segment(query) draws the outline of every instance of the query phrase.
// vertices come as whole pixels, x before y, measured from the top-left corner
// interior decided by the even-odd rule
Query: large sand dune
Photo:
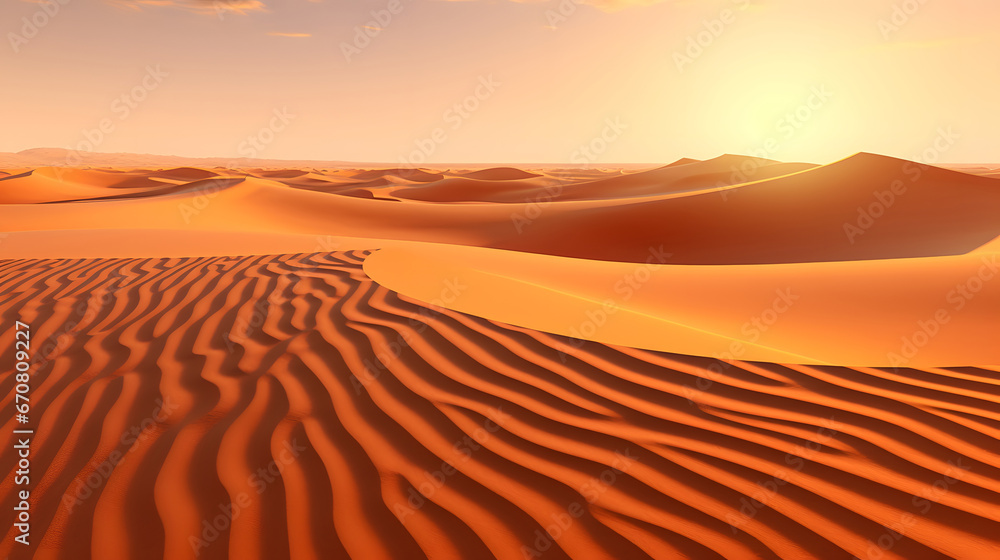
[[[588,259],[644,263],[651,246],[664,245],[672,255],[671,264],[751,264],[862,260],[966,254],[1000,236],[1000,180],[868,154],[861,154],[830,165],[805,169],[729,157],[727,166],[738,170],[741,161],[755,165],[761,178],[737,184],[703,182],[704,173],[726,167],[714,160],[625,174],[618,170],[585,170],[567,178],[554,171],[538,177],[522,179],[470,179],[460,172],[443,174],[394,169],[353,172],[354,185],[337,183],[343,172],[334,173],[327,189],[319,182],[324,175],[313,172],[312,182],[303,187],[302,176],[287,178],[272,173],[217,169],[208,177],[196,170],[137,171],[131,174],[165,181],[185,177],[187,184],[165,183],[155,191],[143,186],[132,192],[97,186],[112,180],[92,177],[110,171],[87,171],[87,185],[53,172],[0,178],[0,226],[8,232],[107,229],[178,229],[383,238],[479,246]],[[665,178],[658,193],[651,178],[669,172],[692,188],[675,191]],[[36,256],[70,257],[102,256],[103,245],[86,254],[61,253],[45,246]],[[469,197],[481,192],[517,194],[500,202],[470,202]],[[189,248],[191,256],[218,254],[199,243]],[[767,178],[771,167],[779,167],[791,174]],[[581,199],[562,200],[573,192],[589,193]],[[26,256],[0,247],[0,256]],[[98,198],[85,207],[65,203]],[[430,204],[415,193],[435,193]],[[113,173],[115,182],[128,180],[128,174]],[[310,251],[312,247],[290,247],[288,252]],[[407,172],[421,181],[403,181]],[[18,204],[32,200],[51,204]]]
[[[40,150],[0,156],[0,420],[8,436],[0,452],[2,512],[17,506],[13,357],[16,320],[32,330],[31,546],[17,544],[11,527],[0,542],[0,556],[48,558],[642,559],[994,559],[1000,557],[1000,356],[995,343],[1000,307],[1000,185],[995,166],[934,167],[863,153],[823,167],[731,156],[638,169],[452,165],[421,169],[311,162],[216,162],[127,155],[88,156],[89,167],[58,167],[63,151]]]

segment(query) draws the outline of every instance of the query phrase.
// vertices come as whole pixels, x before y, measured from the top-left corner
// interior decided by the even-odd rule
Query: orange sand
[[[412,169],[254,163],[232,170],[211,163],[114,155],[115,168],[64,168],[34,164],[60,157],[43,149],[0,161],[0,351],[4,435],[14,430],[14,321],[32,326],[31,546],[17,544],[11,527],[0,542],[0,556],[46,558],[285,558],[866,559],[1000,558],[1000,346],[995,343],[1000,304],[1000,277],[991,276],[1000,247],[1000,182],[993,167],[942,169],[864,153],[823,167],[726,156],[644,170],[495,167]],[[0,511],[13,512],[17,489],[9,473],[0,485]],[[17,461],[10,434],[0,449],[0,463],[12,474]]]

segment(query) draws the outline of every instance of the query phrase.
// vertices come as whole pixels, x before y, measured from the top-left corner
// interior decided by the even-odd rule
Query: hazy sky
[[[524,0],[1,0],[0,13],[2,79],[0,83],[0,151],[55,147],[178,155],[399,162],[668,162],[683,157],[707,158],[728,152],[824,163],[861,151],[950,162],[1000,162],[1000,4],[995,0]]]

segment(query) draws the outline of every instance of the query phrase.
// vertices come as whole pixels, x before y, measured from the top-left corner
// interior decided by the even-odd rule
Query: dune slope
[[[1000,180],[863,153],[834,164],[794,172],[786,168],[769,178],[719,186],[715,177],[705,183],[706,169],[724,170],[728,164],[713,160],[675,165],[647,172],[628,173],[587,170],[523,179],[487,180],[416,170],[381,169],[330,173],[332,180],[275,172],[268,178],[244,175],[200,178],[188,168],[164,172],[172,177],[189,177],[187,182],[140,171],[160,181],[178,181],[151,191],[124,193],[118,188],[88,186],[86,196],[76,193],[78,183],[29,177],[0,179],[0,197],[5,184],[20,182],[7,204],[0,203],[0,229],[7,232],[67,230],[112,229],[201,230],[394,239],[486,247],[577,258],[644,263],[650,248],[662,246],[672,254],[671,264],[727,265],[894,259],[967,254],[1000,236]],[[68,254],[57,245],[33,247],[39,257],[100,257],[101,246],[89,254]],[[506,193],[503,201],[476,201],[476,193]],[[189,254],[221,254],[202,244],[193,244]],[[565,200],[577,189],[594,189],[581,199]],[[52,204],[21,204],[36,194]],[[677,174],[670,183],[662,174]],[[776,168],[786,164],[773,164],[759,169]]]
[[[897,367],[956,366],[1000,363],[1000,349],[991,326],[1000,315],[1000,253],[983,251],[955,257],[772,265],[680,266],[664,264],[672,257],[661,248],[651,248],[646,264],[589,261],[479,248],[426,244],[398,244],[382,249],[366,260],[365,271],[385,286],[427,303],[435,300],[444,281],[464,286],[461,295],[443,305],[452,309],[529,328],[596,341],[699,356],[785,363]]]

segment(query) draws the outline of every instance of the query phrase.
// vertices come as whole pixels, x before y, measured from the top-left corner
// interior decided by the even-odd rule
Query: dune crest
[[[0,179],[0,227],[9,232],[89,229],[99,222],[103,229],[207,229],[237,233],[251,228],[276,234],[398,239],[494,248],[585,259],[642,263],[651,247],[663,245],[673,254],[671,264],[729,265],[896,259],[966,254],[1000,237],[1000,180],[868,154],[861,154],[826,166],[775,163],[731,156],[644,171],[550,170],[528,179],[487,180],[421,170],[394,169],[317,171],[302,173],[227,170],[196,173],[190,169],[128,172],[82,171],[99,179],[76,182],[56,168],[52,176],[30,174]],[[88,256],[60,252],[59,245],[35,247],[38,256],[57,257]],[[721,181],[728,167],[750,163],[752,173]],[[32,202],[69,203],[91,199],[83,213],[73,204],[28,204]],[[193,254],[204,254],[205,247],[192,245]],[[109,254],[122,254],[112,243]],[[128,191],[114,186],[136,184]],[[238,177],[245,181],[231,189]]]
[[[477,248],[423,244],[398,245],[382,249],[366,260],[365,271],[380,284],[425,303],[433,302],[446,282],[464,286],[461,294],[444,307],[514,325],[599,342],[722,359],[784,363],[881,367],[937,367],[1000,363],[1000,345],[992,344],[994,333],[983,326],[993,323],[1000,312],[1000,252],[979,252],[958,257],[754,266],[673,266],[663,247],[652,249],[646,265],[588,261]]]

